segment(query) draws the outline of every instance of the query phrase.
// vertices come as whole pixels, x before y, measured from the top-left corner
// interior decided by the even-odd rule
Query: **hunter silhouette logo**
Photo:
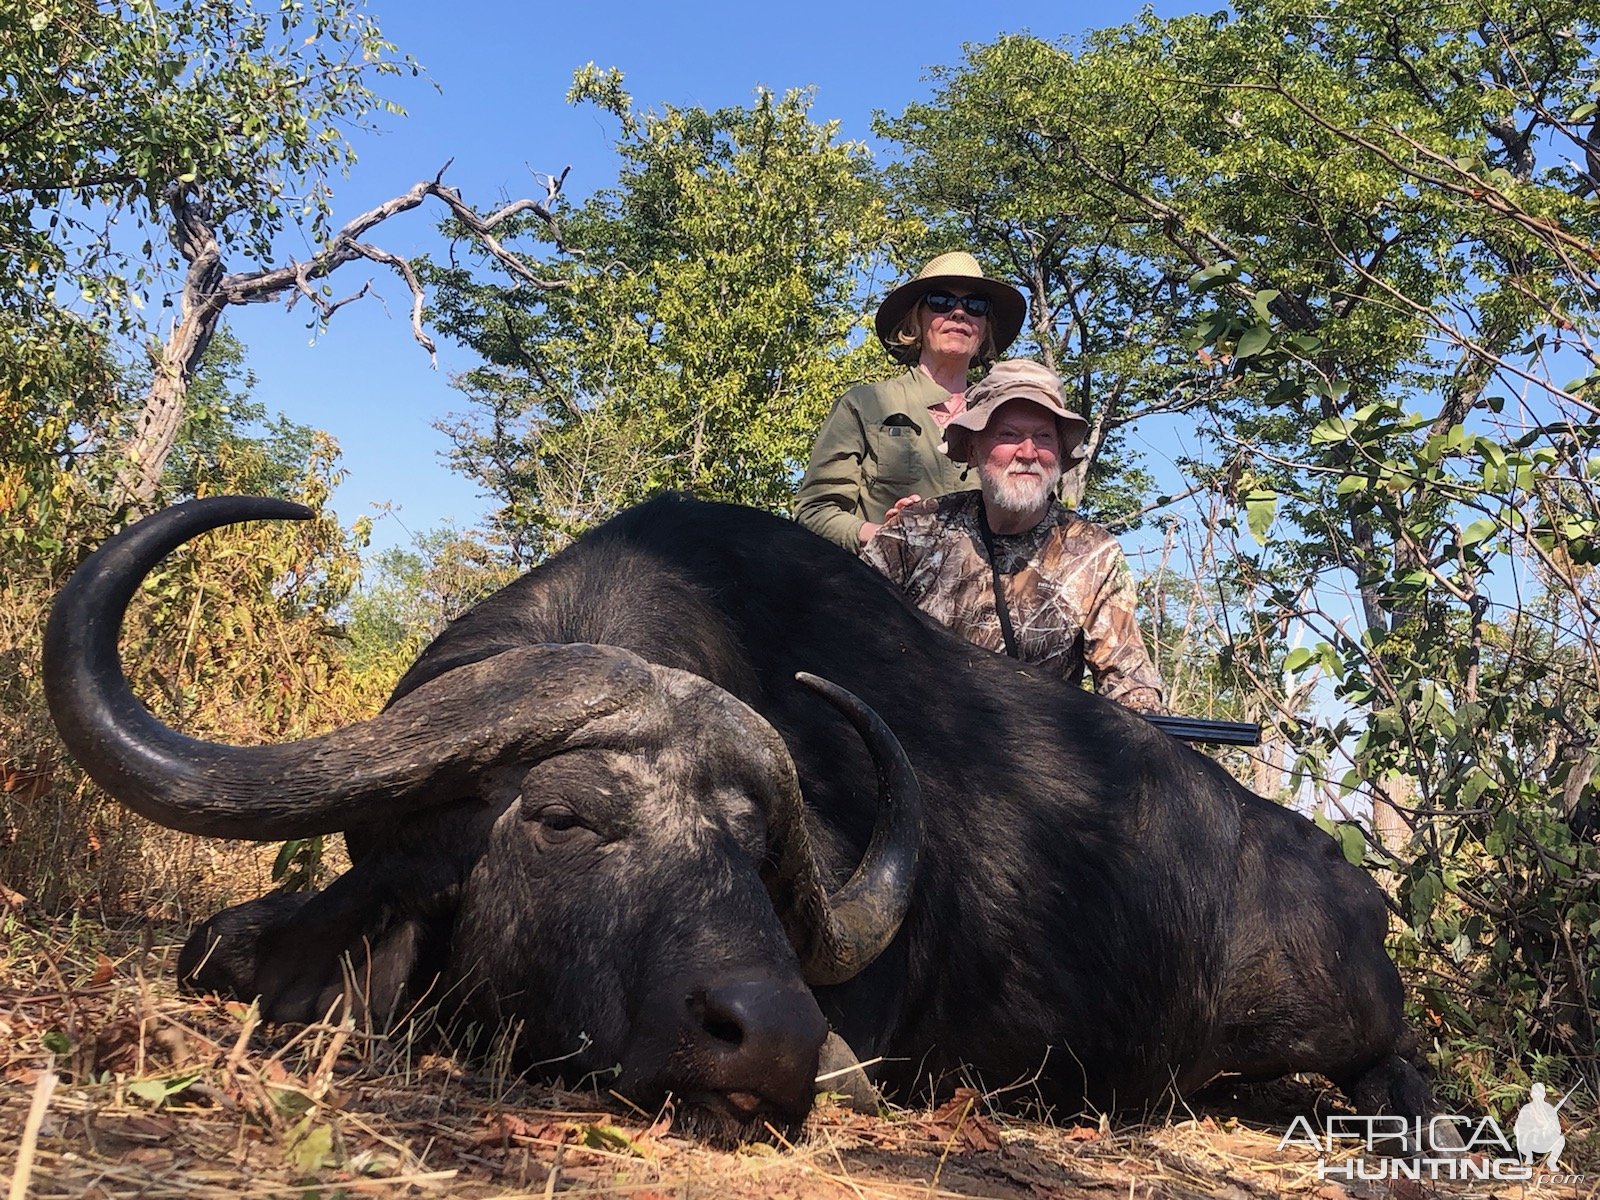
[[[1529,1164],[1539,1155],[1547,1155],[1546,1168],[1553,1172],[1558,1170],[1558,1158],[1566,1146],[1558,1111],[1571,1094],[1552,1107],[1545,1099],[1545,1085],[1536,1082],[1530,1088],[1530,1099],[1519,1111],[1512,1128],[1521,1162]]]

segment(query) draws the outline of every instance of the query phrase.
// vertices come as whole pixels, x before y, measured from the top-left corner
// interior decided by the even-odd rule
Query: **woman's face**
[[[921,357],[951,359],[958,361],[964,365],[977,356],[986,332],[988,316],[974,316],[958,303],[947,312],[935,312],[925,300],[919,302],[919,317],[922,342]],[[962,289],[940,287],[937,292],[963,299],[969,294]]]

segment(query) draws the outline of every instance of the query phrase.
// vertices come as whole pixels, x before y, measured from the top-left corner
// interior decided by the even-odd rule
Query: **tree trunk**
[[[174,217],[173,241],[188,264],[177,325],[155,357],[155,372],[142,409],[123,447],[123,465],[119,474],[120,499],[135,517],[148,511],[158,495],[160,480],[181,424],[189,382],[216,329],[226,305],[220,290],[224,273],[209,206],[197,190],[186,187],[172,187],[165,197]]]

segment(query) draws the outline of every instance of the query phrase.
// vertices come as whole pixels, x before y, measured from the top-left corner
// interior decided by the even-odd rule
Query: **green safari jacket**
[[[851,388],[838,401],[818,432],[808,467],[795,499],[794,516],[802,525],[854,552],[860,552],[859,530],[864,521],[881,522],[891,505],[913,492],[926,500],[973,486],[962,478],[967,467],[952,461],[939,450],[944,434],[929,412],[929,406],[945,403],[949,395],[921,369],[915,367],[896,377]]]

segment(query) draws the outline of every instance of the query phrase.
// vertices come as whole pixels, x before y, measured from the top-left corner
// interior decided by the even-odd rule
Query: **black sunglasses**
[[[942,291],[932,291],[924,295],[922,299],[931,312],[938,314],[947,314],[954,311],[958,306],[974,317],[984,317],[989,313],[992,303],[989,298],[978,295],[958,296]]]

